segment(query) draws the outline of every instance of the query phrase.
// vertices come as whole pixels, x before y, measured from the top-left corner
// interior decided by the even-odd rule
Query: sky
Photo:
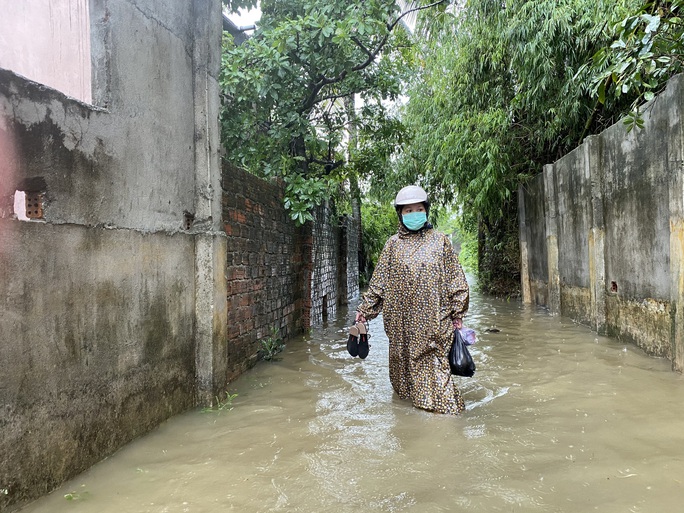
[[[238,27],[251,25],[257,23],[261,17],[261,11],[259,7],[252,9],[241,9],[238,14],[230,13],[226,12],[226,14],[231,21]],[[408,16],[405,20],[411,30],[413,30],[415,22],[415,17]]]
[[[261,15],[261,10],[258,8],[247,10],[241,9],[238,14],[230,13],[226,13],[226,15],[233,23],[239,27],[242,26],[246,26],[254,24],[260,19]]]

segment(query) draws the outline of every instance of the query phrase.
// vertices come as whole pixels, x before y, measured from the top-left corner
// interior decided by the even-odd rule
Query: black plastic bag
[[[465,377],[473,377],[476,367],[474,362],[468,350],[467,345],[463,339],[459,329],[455,329],[452,344],[448,357],[452,374]]]

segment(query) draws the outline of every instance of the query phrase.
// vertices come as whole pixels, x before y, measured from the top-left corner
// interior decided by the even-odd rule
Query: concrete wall
[[[544,198],[544,175],[540,175],[537,179],[525,185],[524,194],[518,194],[519,206],[520,236],[521,260],[521,278],[523,287],[522,294],[526,301],[542,305],[548,305],[548,259],[545,226],[545,220],[546,214]],[[534,258],[529,258],[530,254],[534,255]]]
[[[222,174],[219,161],[219,72],[222,16],[220,0],[90,0],[93,106],[7,70],[0,70],[0,369],[0,510],[14,509],[49,491],[174,414],[200,404],[211,404],[231,380],[256,363],[261,340],[275,327],[284,339],[336,314],[338,297],[358,293],[357,248],[352,237],[344,238],[332,211],[323,207],[316,212],[317,223],[296,229],[282,206],[283,190],[232,168]],[[14,204],[27,212],[28,220],[20,220]]]
[[[226,237],[222,231],[218,157],[218,77],[221,30],[220,1],[105,0],[91,3],[91,27],[97,36],[98,58],[93,59],[93,92],[99,106],[88,105],[6,70],[0,70],[0,296],[2,303],[0,326],[0,510],[42,495],[169,417],[212,395],[225,383],[226,321],[225,265]],[[19,221],[12,210],[15,191],[34,193],[42,200],[43,215],[32,221]]]
[[[578,148],[554,164],[545,167],[543,174],[521,190],[521,245],[523,257],[523,292],[525,301],[548,306],[552,312],[567,315],[597,330],[637,344],[651,354],[672,360],[674,369],[684,371],[684,273],[682,269],[684,250],[684,231],[682,221],[684,190],[682,175],[684,130],[684,76],[677,76],[670,81],[666,90],[645,108],[645,127],[627,133],[622,121],[596,136],[590,137]]]
[[[27,78],[54,88],[72,97],[88,103],[92,101],[90,25],[89,0],[23,0],[19,2],[3,2],[0,20],[0,68],[11,70]]]

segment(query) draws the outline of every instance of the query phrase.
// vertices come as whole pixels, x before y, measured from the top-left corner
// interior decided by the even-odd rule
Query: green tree
[[[400,184],[416,182],[424,185],[437,204],[459,203],[462,208],[464,229],[480,232],[480,278],[483,289],[505,293],[505,285],[488,288],[488,282],[494,285],[499,277],[512,276],[511,286],[517,286],[517,246],[511,242],[517,239],[517,190],[519,185],[579,144],[584,136],[609,126],[624,109],[619,100],[596,111],[596,101],[576,75],[585,63],[611,40],[604,29],[635,10],[636,0],[488,0],[469,0],[458,8],[449,9],[419,21],[420,34],[426,34],[420,42],[420,53],[408,93],[410,98],[403,117],[410,141],[392,178],[373,185],[394,188]]]
[[[262,18],[254,35],[242,46],[232,47],[228,41],[224,48],[220,81],[223,92],[222,143],[228,160],[260,176],[282,178],[286,184],[286,204],[292,218],[300,224],[312,219],[310,208],[338,190],[338,185],[347,178],[349,171],[345,142],[351,124],[392,137],[392,124],[388,119],[386,102],[395,100],[399,94],[406,69],[402,55],[409,44],[406,32],[397,29],[409,13],[429,7],[427,2],[400,13],[395,0],[359,0],[343,2],[336,0],[262,0]],[[343,104],[345,98],[358,98],[364,107],[350,110]]]
[[[457,211],[450,209],[445,209],[438,213],[435,225],[439,230],[451,237],[452,242],[455,246],[460,247],[458,256],[460,263],[466,272],[473,273],[477,273],[477,237],[470,231],[464,229],[462,225],[462,218]]]
[[[684,0],[662,0],[660,1],[648,1],[618,23],[606,27],[605,33],[611,44],[599,49],[594,55],[591,61],[586,63],[578,72],[577,76],[596,100],[596,107],[627,99],[631,101],[629,114],[624,119],[629,130],[642,126],[641,105],[653,99],[655,95],[662,91],[670,78],[683,70],[684,42],[684,24],[679,16],[684,8]]]
[[[257,7],[258,3],[258,0],[224,0],[223,3],[229,12],[233,13],[237,13],[243,9],[251,9]]]

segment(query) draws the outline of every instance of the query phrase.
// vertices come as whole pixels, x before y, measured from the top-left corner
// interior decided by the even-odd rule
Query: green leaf
[[[656,15],[651,15],[645,14],[641,17],[647,24],[644,30],[647,33],[655,32],[660,25],[661,20],[660,16]]]
[[[606,85],[605,80],[603,83],[602,81],[598,89],[598,100],[601,104],[605,104],[605,99]]]

